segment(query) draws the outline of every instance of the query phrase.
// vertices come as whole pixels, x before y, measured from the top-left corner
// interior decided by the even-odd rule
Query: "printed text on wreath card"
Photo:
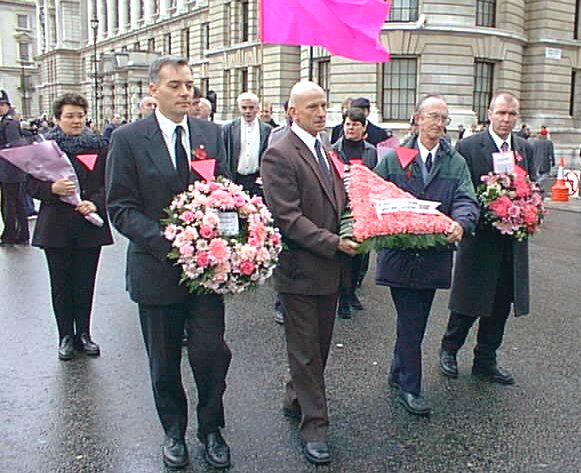
[[[219,212],[219,222],[218,226],[219,232],[222,236],[235,236],[239,235],[240,230],[239,225],[239,220],[237,212]]]
[[[375,203],[375,207],[378,217],[382,215],[402,211],[425,214],[438,214],[437,207],[440,206],[441,202],[415,199],[405,199],[398,198],[394,199],[384,199]]]

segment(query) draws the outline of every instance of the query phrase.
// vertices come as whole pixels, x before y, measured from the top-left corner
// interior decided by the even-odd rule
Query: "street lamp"
[[[94,91],[94,125],[98,130],[98,101],[99,99],[98,82],[97,51],[97,38],[98,34],[99,20],[95,14],[90,21],[90,24],[93,31],[93,71],[94,85],[93,83]]]

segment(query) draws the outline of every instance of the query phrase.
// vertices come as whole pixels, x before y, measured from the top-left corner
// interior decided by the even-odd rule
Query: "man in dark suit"
[[[549,174],[551,170],[555,165],[554,144],[548,137],[548,131],[544,126],[539,133],[537,139],[530,141],[533,149],[534,163],[534,174],[538,183],[540,187]]]
[[[341,281],[342,253],[354,255],[358,246],[356,242],[338,237],[338,233],[341,214],[345,201],[343,185],[322,147],[319,133],[325,126],[327,105],[324,91],[317,85],[307,80],[296,84],[290,92],[289,113],[293,120],[290,130],[265,152],[261,170],[266,200],[287,246],[280,256],[279,265],[275,273],[275,286],[286,312],[285,330],[291,379],[287,385],[283,411],[287,416],[301,419],[300,432],[306,458],[312,463],[323,464],[332,461],[326,438],[329,422],[325,392],[324,373],[332,336],[339,288]]]
[[[259,109],[259,99],[254,93],[244,92],[238,97],[237,101],[241,116],[224,125],[222,132],[226,151],[227,166],[236,183],[242,185],[244,189],[252,194],[258,194],[260,190],[256,181],[260,175],[260,164],[263,154],[267,147],[269,137],[272,127],[262,121],[257,117]]]
[[[163,209],[196,178],[190,170],[190,161],[195,158],[194,150],[203,146],[209,157],[217,159],[217,173],[230,177],[224,165],[224,149],[219,129],[215,124],[186,117],[192,98],[193,82],[192,73],[186,59],[166,56],[157,59],[149,66],[150,94],[158,101],[158,107],[151,116],[118,129],[113,136],[107,169],[107,189],[108,207],[113,226],[130,240],[127,257],[127,286],[131,299],[138,303],[142,331],[148,356],[154,397],[158,414],[166,435],[166,442],[162,450],[164,464],[174,468],[184,467],[189,461],[185,438],[188,416],[187,401],[180,374],[181,342],[185,327],[188,337],[188,356],[198,390],[198,437],[205,446],[205,458],[213,467],[224,468],[230,466],[230,451],[219,430],[224,426],[223,395],[226,387],[225,380],[232,355],[224,340],[224,302],[220,295],[192,295],[179,283],[180,269],[169,260],[170,242],[162,236],[160,222],[164,215]]]
[[[529,311],[528,241],[520,242],[510,236],[502,234],[482,221],[482,217],[474,236],[468,235],[460,245],[456,260],[453,282],[449,305],[451,312],[446,332],[443,338],[440,355],[440,370],[444,375],[454,378],[458,376],[456,353],[463,345],[474,322],[479,318],[479,323],[472,374],[485,381],[509,385],[515,383],[512,375],[498,366],[496,353],[502,342],[508,316],[513,304],[515,316],[526,315]],[[492,98],[488,112],[490,123],[488,130],[469,136],[458,143],[457,150],[465,157],[475,187],[481,184],[481,177],[493,171],[493,154],[500,151],[513,153],[516,164],[525,169],[529,174],[533,173],[532,151],[529,143],[512,132],[519,115],[519,101],[512,93],[502,92]]]
[[[4,229],[0,238],[0,246],[29,245],[29,233],[27,217],[25,183],[26,177],[25,173],[3,159],[0,159],[0,185],[2,196],[1,212],[4,225]],[[0,148],[17,145],[23,142],[20,123],[13,115],[9,98],[5,90],[0,90]]]
[[[377,146],[377,144],[388,139],[390,135],[386,130],[372,123],[371,121],[367,120],[367,133],[365,137],[366,141],[374,146]],[[352,100],[350,108],[358,108],[362,110],[366,118],[368,118],[370,111],[370,102],[367,98],[361,97]],[[333,129],[332,140],[334,144],[343,134],[342,126],[337,135]]]

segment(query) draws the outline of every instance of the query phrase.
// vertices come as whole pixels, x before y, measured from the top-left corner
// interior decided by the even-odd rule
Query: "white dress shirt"
[[[238,164],[237,172],[242,175],[249,175],[258,172],[259,166],[260,142],[260,132],[259,119],[257,118],[249,123],[241,117],[240,138],[241,147]]]
[[[326,153],[323,148],[321,138],[319,133],[315,138],[309,133],[300,127],[297,122],[293,122],[291,129],[305,144],[311,152],[316,161],[317,165],[319,163],[315,148],[315,143],[317,138],[321,144],[321,150],[325,160],[328,170],[331,170],[329,163]]]
[[[437,152],[439,148],[439,143],[437,144],[436,145],[433,149],[429,150],[425,147],[419,139],[417,141],[420,154],[422,161],[425,165],[427,158],[428,154],[431,153],[432,157],[432,163],[436,162],[435,161]]]
[[[505,142],[508,144],[508,150],[513,150],[511,139],[512,139],[512,134],[511,136],[510,132],[506,140],[504,140],[494,132],[491,126],[488,129],[488,131],[499,151],[501,151],[502,144]]]
[[[163,115],[157,107],[154,112],[160,128],[174,167],[177,169],[175,151],[175,147],[176,135],[175,131],[176,127],[181,125],[183,129],[182,134],[182,144],[186,152],[189,162],[191,162],[191,149],[189,131],[187,119],[187,115],[184,115],[184,117],[180,123],[176,123]]]

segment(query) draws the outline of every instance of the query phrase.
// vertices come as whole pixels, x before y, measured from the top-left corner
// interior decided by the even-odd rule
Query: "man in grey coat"
[[[472,374],[484,381],[509,385],[514,383],[513,376],[497,364],[497,351],[502,343],[506,322],[512,306],[516,316],[529,314],[529,278],[527,241],[520,242],[510,236],[500,234],[497,230],[483,222],[482,218],[474,236],[467,235],[460,245],[456,260],[449,306],[451,312],[446,332],[442,340],[440,356],[440,370],[446,376],[456,378],[458,374],[456,354],[463,345],[474,322],[479,320]],[[475,188],[481,184],[481,177],[493,171],[493,153],[512,151],[516,163],[530,174],[534,173],[532,165],[532,151],[529,143],[512,132],[519,115],[519,100],[513,95],[503,91],[492,98],[488,112],[490,126],[487,130],[464,139],[458,143],[457,150],[465,157]]]
[[[243,189],[252,194],[260,194],[260,185],[256,182],[260,175],[260,165],[263,154],[267,147],[269,136],[272,129],[270,125],[263,122],[257,117],[259,109],[259,99],[254,93],[244,92],[238,97],[237,101],[241,116],[234,120],[224,125],[222,132],[226,154],[227,165],[236,183],[242,185]]]

